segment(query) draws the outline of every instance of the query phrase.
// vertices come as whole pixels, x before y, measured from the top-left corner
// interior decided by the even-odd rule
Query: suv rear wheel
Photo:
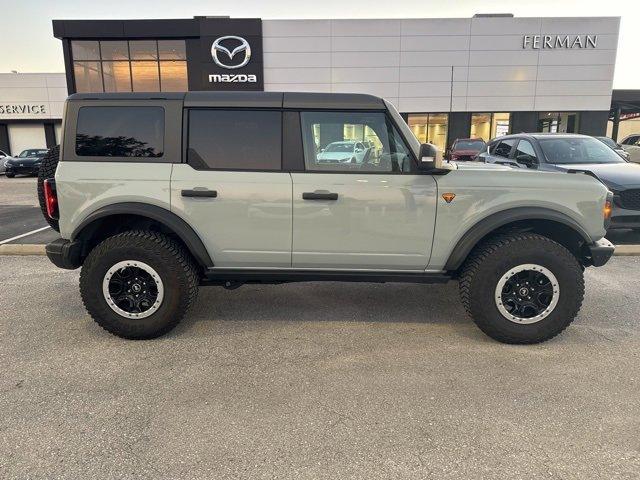
[[[175,327],[196,299],[198,287],[198,277],[196,268],[189,254],[177,243],[168,237],[157,232],[143,231],[129,231],[106,239],[93,249],[83,264],[80,277],[80,290],[83,302],[92,318],[104,329],[117,336],[130,339],[149,339],[163,335]]]
[[[463,305],[480,329],[489,336],[501,342],[515,344],[530,344],[542,342],[559,334],[574,320],[581,306],[584,294],[583,270],[579,262],[565,247],[546,237],[531,233],[498,235],[477,247],[465,264],[460,280],[460,292]]]

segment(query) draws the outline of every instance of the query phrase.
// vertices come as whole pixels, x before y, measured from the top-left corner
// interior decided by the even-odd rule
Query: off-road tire
[[[543,342],[554,337],[563,331],[574,319],[580,310],[584,295],[583,268],[574,255],[563,246],[547,237],[531,233],[508,233],[491,238],[480,245],[473,251],[463,267],[459,281],[460,295],[464,307],[475,323],[485,334],[498,341],[511,344],[531,344]],[[558,280],[559,288],[558,302],[553,311],[546,317],[536,323],[528,324],[518,324],[509,320],[499,312],[495,299],[495,290],[501,277],[511,269],[521,264],[537,264],[550,270]]]
[[[138,230],[125,232],[108,238],[95,247],[87,257],[82,267],[80,277],[80,290],[83,303],[91,316],[102,328],[119,337],[138,340],[155,338],[165,334],[176,326],[196,300],[199,282],[198,270],[190,254],[178,243],[165,235],[155,232]],[[158,310],[145,318],[132,319],[119,315],[108,304],[102,290],[103,280],[107,271],[117,263],[126,260],[133,260],[146,263],[158,273],[164,286],[164,297]]]
[[[48,224],[55,230],[59,232],[59,224],[57,219],[51,219],[47,214],[44,192],[44,181],[47,179],[54,178],[57,166],[59,162],[60,148],[58,145],[51,148],[42,160],[38,175],[37,184],[37,193],[40,206],[43,215]]]

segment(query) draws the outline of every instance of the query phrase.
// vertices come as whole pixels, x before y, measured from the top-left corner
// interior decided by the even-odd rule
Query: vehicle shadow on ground
[[[454,281],[443,285],[385,283],[387,284],[317,282],[282,285],[246,285],[234,290],[227,290],[221,287],[206,287],[200,289],[198,300],[180,328],[189,328],[189,324],[204,321],[218,321],[233,322],[237,321],[350,322],[422,323],[454,324],[470,322],[460,303],[457,285]]]

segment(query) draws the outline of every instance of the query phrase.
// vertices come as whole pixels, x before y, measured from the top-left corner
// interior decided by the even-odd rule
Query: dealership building
[[[419,139],[444,147],[456,138],[479,137],[487,139],[510,132],[553,131],[605,135],[609,117],[620,17],[548,18],[517,18],[510,15],[477,15],[472,18],[426,19],[287,20],[238,19],[225,17],[197,17],[190,19],[132,20],[53,20],[53,34],[62,41],[67,92],[103,92],[213,90],[248,90],[370,93],[387,99],[397,106]]]

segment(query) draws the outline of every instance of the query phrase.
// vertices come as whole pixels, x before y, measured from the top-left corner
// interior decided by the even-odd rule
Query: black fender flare
[[[213,268],[213,262],[201,239],[187,222],[174,213],[164,208],[155,205],[133,202],[122,202],[102,207],[88,215],[74,230],[70,239],[72,241],[78,238],[82,233],[84,229],[100,219],[116,215],[135,215],[148,218],[162,224],[176,234],[186,246],[197,262],[202,266],[206,268]]]
[[[582,226],[566,214],[548,208],[540,207],[516,207],[492,214],[482,219],[472,226],[462,237],[458,242],[450,254],[444,269],[448,271],[454,271],[461,267],[469,254],[482,238],[494,231],[504,226],[514,222],[530,220],[547,220],[562,224],[572,229],[588,244],[594,243],[592,239]]]

